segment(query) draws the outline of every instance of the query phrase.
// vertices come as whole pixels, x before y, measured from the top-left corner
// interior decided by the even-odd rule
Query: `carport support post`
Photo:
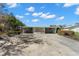
[[[35,33],[35,28],[33,26],[33,33]]]
[[[55,34],[57,30],[57,27],[55,27]]]

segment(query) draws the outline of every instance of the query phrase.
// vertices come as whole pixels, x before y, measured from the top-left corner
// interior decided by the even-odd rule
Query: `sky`
[[[71,4],[73,3],[68,4],[70,3],[6,3],[6,9],[10,12],[12,12],[15,17],[21,21],[26,25],[32,27],[36,27],[34,26],[38,27],[36,26],[44,27],[52,25],[72,25],[77,22],[79,22],[79,4],[75,3]]]

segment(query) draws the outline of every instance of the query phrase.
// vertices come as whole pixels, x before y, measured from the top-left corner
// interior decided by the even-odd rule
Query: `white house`
[[[79,32],[79,27],[78,27],[71,29],[71,30],[75,32]]]
[[[75,25],[74,25],[66,27],[65,29],[76,32],[79,32],[79,24]]]

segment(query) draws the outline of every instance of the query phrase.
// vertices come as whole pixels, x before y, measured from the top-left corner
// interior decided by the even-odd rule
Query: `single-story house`
[[[76,32],[79,32],[79,26],[71,26],[73,27],[69,27],[69,30]]]
[[[79,32],[79,27],[76,28],[70,29],[75,32]]]
[[[37,33],[35,32],[42,33],[57,33],[57,32],[59,29],[59,27],[24,27],[20,26],[17,28],[23,32],[21,33]]]

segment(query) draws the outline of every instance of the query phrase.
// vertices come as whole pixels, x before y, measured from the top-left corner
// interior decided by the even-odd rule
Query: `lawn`
[[[78,40],[79,40],[79,32],[75,32],[74,38]]]

